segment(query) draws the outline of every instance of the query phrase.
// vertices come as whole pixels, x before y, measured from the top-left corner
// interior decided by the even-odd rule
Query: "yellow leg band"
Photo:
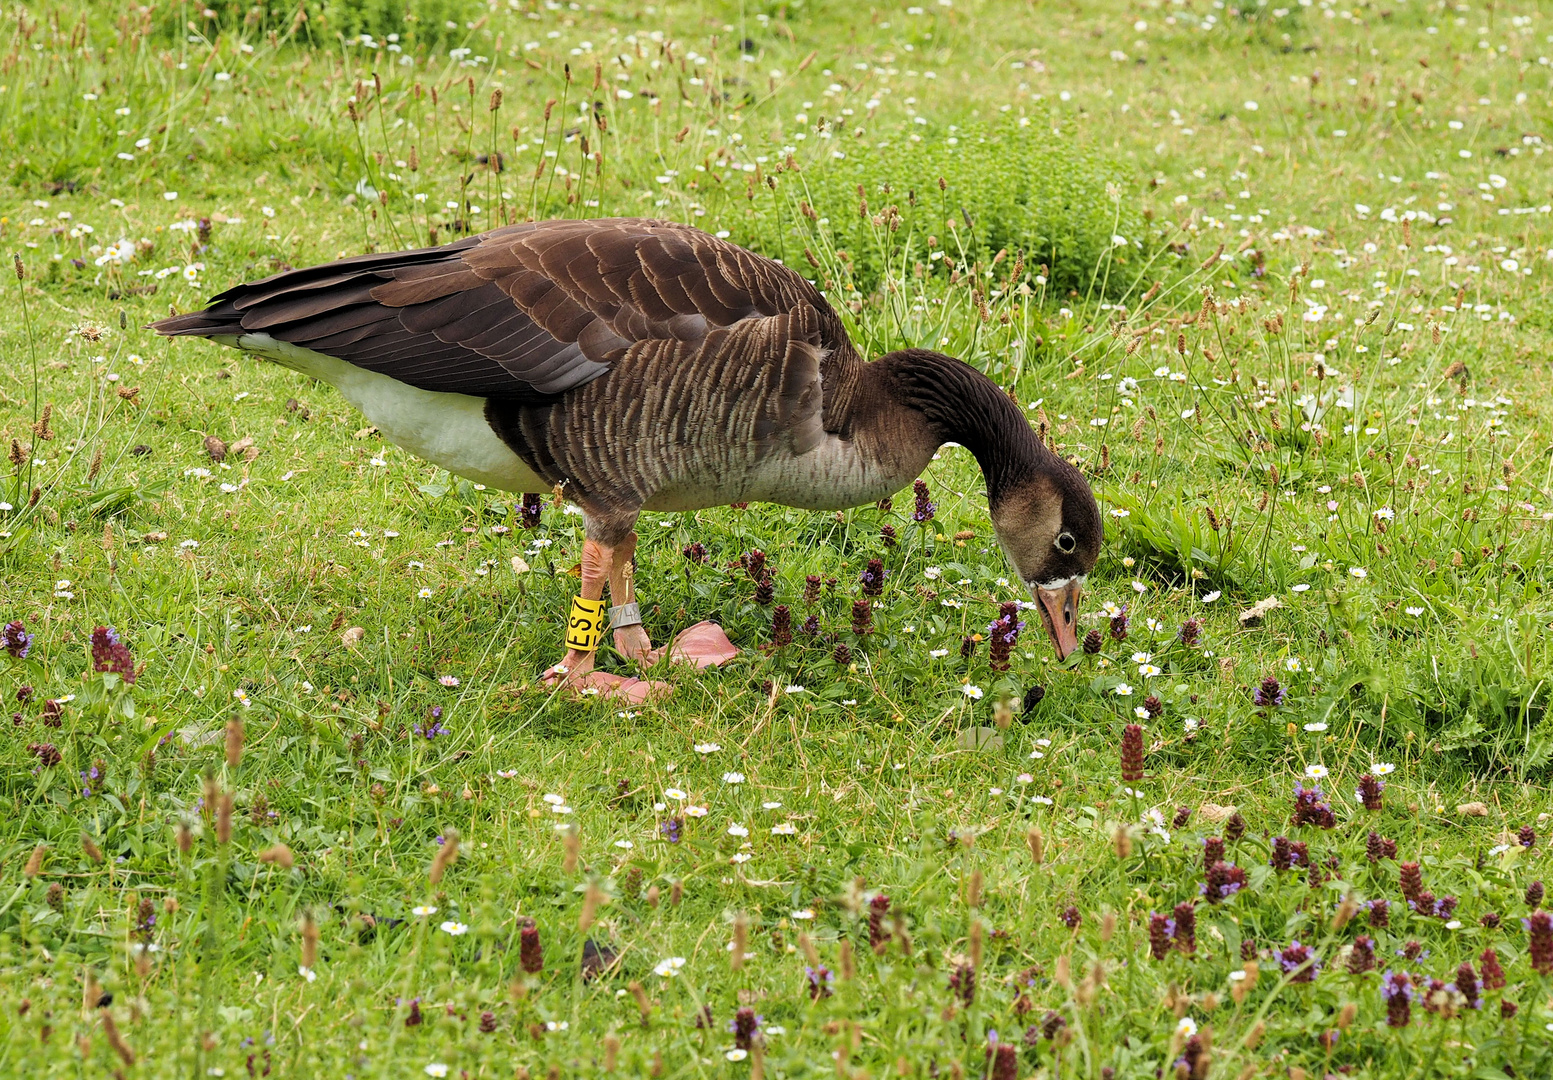
[[[591,600],[577,595],[572,601],[565,639],[565,643],[568,647],[585,652],[593,652],[598,648],[609,621],[607,605],[603,599]]]

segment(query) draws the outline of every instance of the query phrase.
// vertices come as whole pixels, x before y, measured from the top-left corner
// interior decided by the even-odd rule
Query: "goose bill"
[[[1079,644],[1076,634],[1078,603],[1082,588],[1081,582],[1076,578],[1054,588],[1039,587],[1035,590],[1044,625],[1053,642],[1059,660],[1064,660],[1078,648]]]

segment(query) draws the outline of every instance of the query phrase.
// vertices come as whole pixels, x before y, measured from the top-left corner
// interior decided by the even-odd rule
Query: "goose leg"
[[[588,537],[584,542],[581,561],[581,585],[580,594],[585,600],[601,600],[613,563],[612,549]],[[585,676],[592,672],[595,660],[595,652],[569,648],[561,663],[545,671],[544,682],[561,681],[580,686]]]
[[[610,550],[609,587],[612,606],[618,608],[635,602],[634,581],[634,556],[638,539],[637,534],[632,532]],[[639,622],[614,629],[613,636],[616,649],[624,656],[639,662],[648,661],[653,648],[644,626]]]
[[[683,631],[665,647],[654,648],[643,626],[639,624],[623,626],[614,631],[615,646],[621,654],[647,666],[657,664],[666,654],[672,662],[692,664],[697,667],[715,666],[727,662],[739,651],[729,642],[721,627],[709,622],[702,622]],[[609,573],[609,585],[611,600],[615,607],[635,602],[633,558],[638,538],[633,531],[610,549],[612,561]]]

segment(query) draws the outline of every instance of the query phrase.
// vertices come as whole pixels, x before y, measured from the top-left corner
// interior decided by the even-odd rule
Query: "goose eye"
[[[1067,532],[1063,532],[1057,538],[1055,543],[1059,550],[1065,553],[1070,553],[1074,551],[1076,547],[1076,541],[1073,535]]]

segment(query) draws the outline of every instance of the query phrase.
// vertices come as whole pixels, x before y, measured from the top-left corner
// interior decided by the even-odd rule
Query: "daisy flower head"
[[[1304,771],[1307,778],[1319,780],[1326,778],[1329,774],[1329,770],[1326,766],[1319,764],[1311,764],[1306,766]]]
[[[665,978],[675,977],[687,962],[685,957],[668,957],[660,962],[653,969],[655,974]]]
[[[1371,773],[1378,777],[1388,775],[1395,771],[1396,767],[1395,763],[1383,762],[1381,763],[1373,763],[1370,768]]]
[[[977,686],[968,684],[961,687],[962,693],[968,698],[972,700],[980,700],[984,695],[983,690]]]
[[[442,931],[452,936],[461,936],[467,933],[469,929],[468,925],[455,920],[446,920],[441,923],[439,927]]]

